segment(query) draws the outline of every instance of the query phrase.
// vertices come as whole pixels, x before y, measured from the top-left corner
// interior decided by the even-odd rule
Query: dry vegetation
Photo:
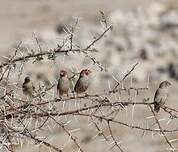
[[[82,94],[76,97],[71,90],[69,97],[57,98],[56,87],[56,80],[49,81],[43,73],[37,76],[38,80],[34,80],[36,89],[36,95],[31,99],[22,94],[21,83],[26,73],[25,68],[29,65],[47,64],[50,63],[51,67],[56,65],[58,60],[62,60],[65,57],[69,58],[77,54],[83,59],[87,59],[96,70],[96,74],[108,71],[106,66],[97,59],[96,54],[102,51],[94,46],[107,37],[108,33],[112,31],[114,27],[108,22],[103,12],[100,12],[101,16],[100,20],[102,32],[91,41],[86,46],[82,47],[75,43],[75,32],[79,23],[78,18],[70,25],[64,26],[65,36],[62,42],[54,49],[44,50],[41,45],[37,35],[34,34],[34,39],[37,45],[36,49],[25,51],[21,41],[12,54],[7,57],[0,65],[0,69],[1,73],[0,78],[1,87],[0,124],[1,129],[0,142],[2,151],[26,151],[23,147],[27,147],[33,151],[55,151],[59,152],[72,151],[79,151],[83,152],[90,151],[100,151],[104,149],[107,151],[120,151],[122,152],[135,151],[132,144],[137,140],[142,144],[139,138],[150,145],[155,142],[161,151],[177,151],[176,137],[178,130],[177,123],[178,109],[166,105],[161,108],[161,113],[164,113],[165,123],[160,118],[160,113],[156,114],[153,109],[153,103],[152,99],[153,93],[152,87],[150,87],[150,76],[148,75],[146,80],[141,87],[137,87],[134,82],[132,73],[139,67],[140,63],[137,62],[129,67],[120,80],[114,78],[114,83],[109,88],[100,88],[100,91],[93,89],[92,93],[86,94]],[[70,80],[72,89],[78,75],[78,71],[70,68]],[[127,134],[135,134],[132,137]]]

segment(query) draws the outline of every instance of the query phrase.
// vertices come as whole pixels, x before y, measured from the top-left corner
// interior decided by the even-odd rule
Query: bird
[[[86,92],[90,84],[91,78],[90,77],[91,71],[88,69],[83,69],[80,73],[80,75],[75,85],[74,90],[77,94]]]
[[[28,76],[26,77],[25,78],[22,86],[22,90],[25,95],[31,98],[34,97],[35,88],[32,82],[31,81],[29,76]]]
[[[158,113],[160,109],[165,103],[168,97],[169,89],[169,88],[171,85],[171,83],[170,82],[166,80],[166,81],[161,82],[158,88],[155,93],[154,98],[154,110],[157,114]]]
[[[57,90],[58,94],[60,97],[66,94],[68,97],[68,93],[69,91],[70,85],[68,77],[68,75],[67,71],[63,70],[61,70],[60,73],[60,75],[57,86]]]

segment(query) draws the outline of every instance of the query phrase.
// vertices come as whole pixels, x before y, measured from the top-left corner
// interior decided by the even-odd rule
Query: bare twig
[[[137,61],[137,63],[133,65],[133,66],[124,76],[121,81],[117,83],[111,92],[117,91],[116,90],[118,86],[119,86],[121,82],[125,80],[134,70],[139,63]]]
[[[111,137],[114,142],[113,148],[115,146],[117,146],[120,151],[123,152],[125,151],[121,148],[121,147],[116,140],[114,136],[110,125],[110,121],[107,122],[109,130]]]
[[[94,39],[95,40],[91,42],[84,50],[85,51],[91,48],[91,46],[92,46],[102,38],[112,27],[112,25],[111,25],[107,27],[103,33],[98,36],[98,37]]]
[[[160,124],[153,109],[150,105],[149,105],[151,112],[152,112],[156,122],[160,130],[160,131],[163,135],[163,136],[165,139],[167,143],[170,147],[171,149],[169,150],[174,151],[175,149],[169,141],[167,137]]]

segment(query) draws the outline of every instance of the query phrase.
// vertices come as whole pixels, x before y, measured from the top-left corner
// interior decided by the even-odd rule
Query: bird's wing
[[[154,102],[159,103],[160,105],[160,103],[164,104],[167,99],[168,94],[167,89],[158,89],[155,94],[154,98]]]
[[[60,88],[59,89],[60,86],[60,82],[61,84],[60,80],[59,78],[57,86],[57,92]]]
[[[154,98],[154,102],[159,103],[160,103],[162,99],[159,89],[158,89],[155,94]]]
[[[22,89],[25,89],[25,84],[23,82],[22,87]]]
[[[79,78],[76,83],[74,89],[75,92],[78,92],[80,84],[80,78]]]

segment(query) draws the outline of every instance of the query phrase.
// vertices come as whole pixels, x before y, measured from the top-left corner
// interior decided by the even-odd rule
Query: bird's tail
[[[157,114],[158,113],[160,109],[160,105],[158,103],[154,103],[154,110]]]

